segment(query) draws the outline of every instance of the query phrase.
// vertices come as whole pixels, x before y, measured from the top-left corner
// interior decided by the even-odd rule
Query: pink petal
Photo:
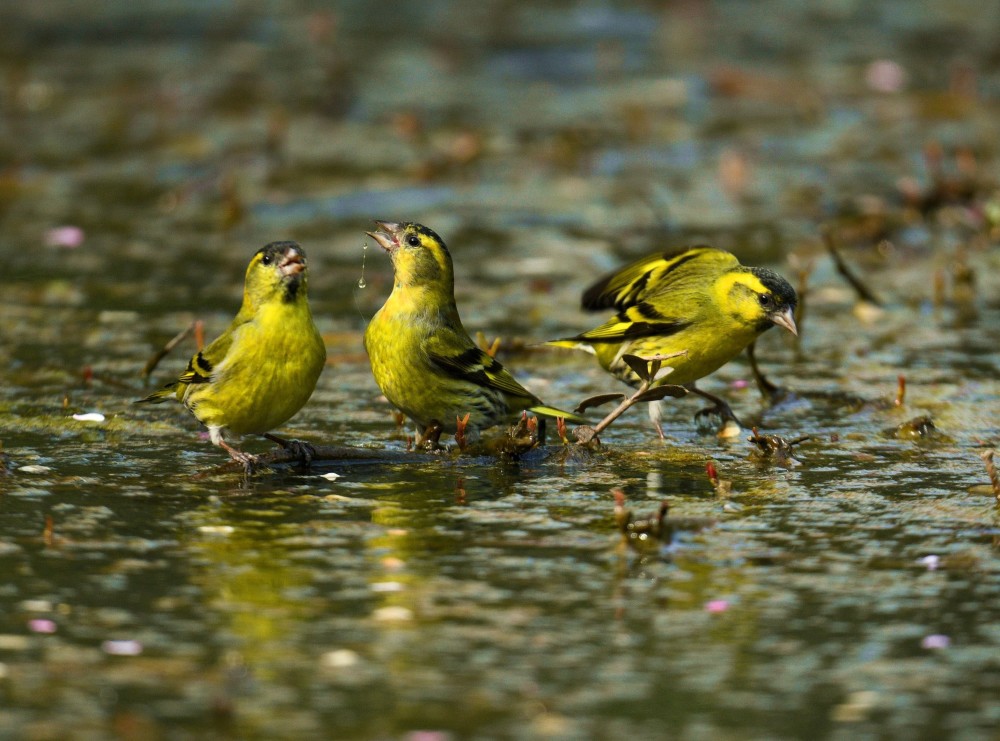
[[[84,230],[75,226],[61,226],[48,230],[45,234],[45,243],[47,246],[62,247],[73,249],[81,246],[84,240]]]
[[[51,634],[57,632],[57,626],[55,622],[47,619],[33,619],[28,622],[28,629],[36,633]]]

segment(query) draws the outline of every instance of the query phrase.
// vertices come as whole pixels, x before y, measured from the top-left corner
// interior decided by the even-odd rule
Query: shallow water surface
[[[109,6],[85,12],[71,2],[49,1],[0,11],[5,88],[0,136],[0,574],[0,738],[352,738],[429,740],[467,738],[994,738],[1000,723],[1000,522],[980,452],[998,445],[1000,330],[996,125],[997,58],[978,4],[828,3],[809,11],[796,3],[570,3],[402,3],[392,24],[361,2],[329,10],[279,2],[266,12],[234,3]],[[412,453],[371,378],[360,337],[392,285],[388,259],[363,238],[372,218],[421,220],[445,236],[456,262],[457,298],[468,329],[502,337],[500,358],[547,403],[568,409],[587,396],[620,389],[585,356],[536,346],[598,323],[576,309],[581,291],[603,273],[645,252],[708,240],[808,287],[800,340],[773,330],[757,346],[765,371],[788,392],[774,406],[763,403],[741,358],[702,382],[763,433],[803,439],[785,460],[762,455],[747,430],[727,441],[694,422],[695,400],[670,400],[660,441],[641,408],[628,412],[589,453],[555,441],[516,460]],[[149,356],[197,317],[213,338],[236,312],[246,260],[266,241],[297,238],[309,253],[311,302],[330,357],[313,399],[285,431],[314,443],[389,452],[386,460],[322,460],[305,472],[281,467],[245,481],[179,406],[136,407],[131,402],[180,371],[195,347],[189,338],[144,383],[138,375]],[[669,500],[672,536],[625,542],[614,517],[613,488],[640,519]],[[821,231],[832,228],[845,259],[882,299],[881,309],[859,301],[822,246]],[[710,460],[729,489],[709,483]]]

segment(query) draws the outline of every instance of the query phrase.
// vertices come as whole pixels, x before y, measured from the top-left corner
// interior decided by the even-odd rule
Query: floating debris
[[[407,622],[413,620],[414,616],[413,612],[408,608],[400,606],[389,606],[376,609],[371,616],[376,620],[384,622]]]
[[[48,230],[45,234],[44,239],[46,246],[73,249],[80,247],[83,244],[85,235],[82,228],[75,226],[60,226]]]
[[[794,447],[811,439],[808,435],[795,438],[791,440],[787,440],[777,435],[764,435],[759,433],[756,427],[753,427],[751,436],[746,440],[756,446],[751,452],[761,459],[772,460],[781,465],[787,465],[793,462],[797,463],[794,458]]]
[[[320,657],[320,662],[323,667],[335,669],[351,668],[359,664],[361,660],[359,654],[349,649],[336,649],[325,653]]]
[[[611,491],[614,498],[614,515],[615,521],[624,538],[630,545],[637,546],[654,541],[670,544],[678,531],[698,531],[714,525],[716,521],[710,518],[686,517],[667,517],[671,505],[667,500],[663,500],[655,514],[645,518],[634,517],[631,511],[625,507],[625,492],[620,488],[616,488]]]
[[[235,532],[235,527],[228,525],[203,525],[198,527],[198,532],[203,534],[218,535],[229,535]]]
[[[32,633],[47,634],[53,634],[57,632],[57,624],[53,621],[48,619],[36,618],[28,621],[27,627]]]
[[[935,571],[940,567],[942,560],[940,556],[931,554],[923,557],[917,560],[917,563],[925,567],[929,571]]]
[[[103,414],[95,412],[89,413],[80,413],[71,415],[73,420],[85,422],[103,422],[107,419]]]
[[[143,646],[139,641],[133,640],[106,640],[100,645],[103,652],[110,655],[125,656],[135,656],[140,655],[143,651]]]
[[[901,439],[908,439],[913,440],[926,438],[936,431],[936,427],[931,417],[927,415],[921,415],[900,424],[892,432],[892,436]]]
[[[951,645],[951,640],[949,636],[941,634],[932,634],[924,637],[921,641],[921,648],[929,650],[938,650],[947,648]]]
[[[31,474],[42,474],[51,472],[53,469],[50,467],[42,465],[30,464],[29,465],[21,466],[16,469],[17,472]]]

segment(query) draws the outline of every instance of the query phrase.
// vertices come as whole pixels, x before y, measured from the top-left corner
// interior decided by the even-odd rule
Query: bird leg
[[[229,453],[232,458],[243,466],[246,477],[254,473],[258,460],[257,456],[242,451],[230,445],[225,440],[219,439],[217,444]]]
[[[313,446],[307,442],[293,439],[287,439],[268,433],[263,433],[262,436],[280,446],[298,459],[303,466],[308,467],[316,456],[316,452]]]
[[[778,402],[785,394],[785,390],[768,380],[760,369],[755,356],[755,340],[747,348],[747,354],[752,373],[756,384],[762,396],[772,405]]]
[[[711,415],[718,415],[724,424],[731,421],[738,426],[742,426],[729,405],[721,398],[697,388],[693,383],[684,385],[689,392],[700,396],[713,403],[713,407],[708,407],[698,411],[695,415],[696,420],[700,420],[704,417]]]
[[[649,417],[655,428],[661,440],[665,439],[665,435],[662,428],[663,409],[662,402],[658,400],[648,403],[648,411]]]
[[[437,422],[431,422],[422,432],[418,432],[415,447],[422,447],[429,450],[434,450],[439,448],[439,440],[443,430],[443,425]]]

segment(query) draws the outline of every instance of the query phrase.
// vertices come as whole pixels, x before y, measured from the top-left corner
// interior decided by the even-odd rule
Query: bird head
[[[757,332],[762,332],[774,325],[781,326],[797,336],[797,329],[794,319],[794,313],[797,303],[796,293],[790,284],[780,275],[768,268],[755,268],[742,269],[728,273],[720,279],[725,295],[725,304],[733,316],[744,324],[754,327]]]
[[[376,221],[377,230],[366,233],[390,255],[395,273],[395,286],[401,288],[420,288],[441,293],[443,297],[453,298],[453,269],[451,257],[442,239],[432,230],[420,224],[412,222],[399,223]]]
[[[255,253],[247,269],[245,283],[245,296],[257,304],[277,298],[283,301],[289,302],[304,294],[306,282],[306,253],[295,241],[280,241],[270,243]]]

